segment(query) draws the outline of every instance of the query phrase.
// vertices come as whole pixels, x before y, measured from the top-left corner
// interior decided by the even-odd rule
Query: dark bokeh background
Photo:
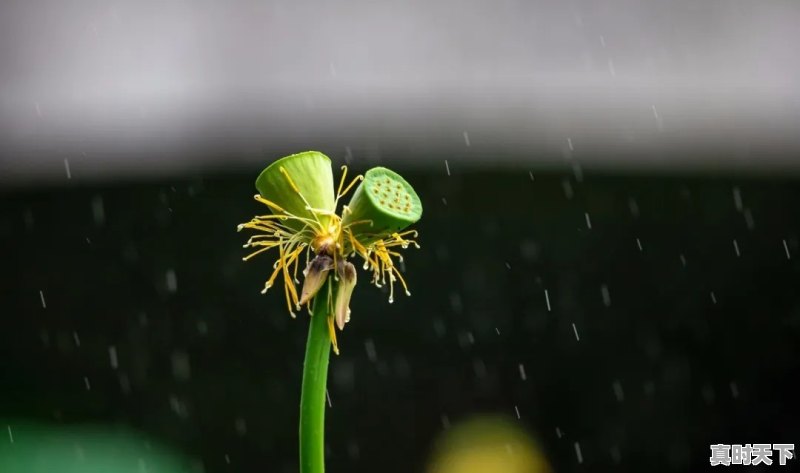
[[[557,471],[698,471],[708,465],[709,443],[795,442],[800,432],[796,407],[800,320],[797,181],[703,176],[602,175],[562,169],[477,171],[443,165],[425,173],[402,170],[421,194],[426,211],[420,226],[422,249],[407,251],[406,268],[413,297],[399,297],[391,306],[379,289],[361,283],[354,296],[352,321],[340,338],[342,355],[332,359],[327,427],[330,471],[423,471],[433,440],[446,428],[477,412],[501,413],[515,419],[536,435]],[[264,256],[243,264],[245,235],[234,232],[237,224],[264,210],[251,199],[257,167],[236,175],[195,176],[107,185],[65,181],[63,186],[0,193],[0,417],[32,418],[67,424],[96,421],[134,426],[198,459],[207,472],[296,471],[297,409],[307,318],[289,319],[280,291],[259,295],[272,260]],[[352,168],[362,173],[370,163],[355,158]]]

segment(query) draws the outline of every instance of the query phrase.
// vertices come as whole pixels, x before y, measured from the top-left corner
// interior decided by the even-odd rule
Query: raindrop
[[[449,429],[451,424],[450,423],[449,417],[445,414],[442,414],[440,418],[442,425],[444,429]]]
[[[624,393],[623,389],[619,380],[615,380],[612,385],[615,397],[618,402],[623,402],[624,400]]]
[[[11,427],[10,425],[7,425],[7,427],[10,443],[14,444],[14,439]]]
[[[247,427],[246,422],[244,418],[239,417],[235,419],[235,429],[238,435],[243,436],[247,433]]]
[[[636,238],[636,243],[639,250],[639,251],[643,251],[643,247],[641,242],[639,238]]]
[[[555,429],[556,433],[558,439],[562,438],[563,434],[559,427],[557,425]]]
[[[712,290],[710,293],[710,297],[713,304],[716,304],[717,302],[717,300],[714,292]]]
[[[46,309],[46,303],[44,295],[42,290],[39,290],[40,299],[42,307]]]
[[[116,347],[112,345],[108,348],[110,364],[111,368],[116,370],[118,367],[118,358],[117,351]]]
[[[591,220],[589,215],[588,212],[586,212],[584,213],[586,225],[589,230],[593,229],[592,228]]]
[[[660,116],[657,110],[655,105],[650,106],[652,109],[655,120],[656,120],[657,128],[659,131],[663,131],[663,120]]]
[[[683,267],[686,267],[687,263],[687,261],[684,255],[682,253],[680,256],[680,260],[682,264]]]
[[[574,148],[572,139],[569,136],[567,139],[567,144],[570,151],[574,151]]]
[[[529,176],[531,181],[535,181],[534,175],[533,175],[532,171],[529,171]]]
[[[369,361],[373,362],[377,361],[377,355],[375,345],[373,339],[367,339],[364,344],[365,344],[365,348]]]
[[[576,341],[580,341],[579,335],[576,327],[575,323],[572,323],[572,326],[576,340]]]
[[[171,368],[174,379],[182,381],[190,380],[191,376],[191,368],[189,355],[185,352],[181,351],[174,351],[171,356]]]
[[[632,215],[633,216],[638,218],[640,214],[640,210],[637,201],[633,198],[629,198],[628,203],[629,208]]]
[[[737,211],[742,212],[743,208],[743,203],[741,193],[739,187],[734,187],[733,190],[733,196],[735,207]]]
[[[572,167],[575,178],[578,183],[584,182],[583,181],[583,174],[581,166],[577,163],[573,163]]]
[[[443,198],[441,199],[443,204],[446,205],[447,205],[447,201],[445,197],[441,197]]]
[[[329,409],[330,408],[332,408],[332,404],[330,395],[328,389],[326,389],[326,397]]]
[[[88,377],[84,376],[83,380],[84,380],[85,389],[86,389],[87,391],[92,389],[91,388],[90,382]]]
[[[786,241],[784,238],[782,241],[785,252],[788,261],[789,260],[791,259],[791,255]]]
[[[167,290],[171,293],[175,293],[177,290],[177,279],[176,274],[174,269],[169,269],[166,273],[166,280]]]
[[[567,199],[572,199],[573,195],[574,197],[574,192],[570,182],[568,179],[564,179],[563,181],[562,179],[562,186],[564,190],[565,195]]]
[[[495,327],[496,334],[499,335],[500,335],[500,331],[499,328]]]
[[[183,402],[174,394],[169,397],[169,406],[172,410],[178,417],[185,418],[189,417],[189,410]]]
[[[451,176],[451,172],[449,166],[448,160],[445,160],[445,163],[447,176]]]
[[[525,368],[523,364],[521,363],[518,365],[520,377],[523,380],[521,381],[526,381],[527,378]]]
[[[71,172],[69,162],[65,157],[64,162],[65,171],[67,179],[71,179]]]
[[[517,419],[521,419],[521,417],[519,409],[517,405],[514,406],[514,407],[517,418]]]
[[[574,444],[575,451],[578,463],[581,464],[583,463],[583,458],[579,442],[575,441]]]
[[[463,131],[463,136],[465,143],[466,146],[469,147],[471,146],[469,135],[467,131]]]
[[[752,213],[750,209],[744,209],[744,214],[746,225],[749,230],[753,230],[754,226],[754,219]]]
[[[738,385],[734,382],[730,382],[729,386],[730,388],[731,394],[733,399],[738,399],[739,395]]]
[[[546,303],[547,309],[549,313],[551,310],[551,306],[549,297],[549,293],[547,289],[545,289],[544,292]]]
[[[738,243],[736,239],[734,239],[733,242],[733,244],[736,256],[739,257],[740,257],[740,251]]]
[[[607,307],[609,307],[611,303],[609,290],[607,286],[608,285],[603,284],[601,287],[601,291],[603,302],[603,304]]]

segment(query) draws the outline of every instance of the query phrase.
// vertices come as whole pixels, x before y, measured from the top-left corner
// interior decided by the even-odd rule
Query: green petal
[[[411,185],[398,174],[384,167],[375,167],[366,172],[363,180],[354,193],[348,206],[351,212],[344,212],[343,219],[344,224],[365,220],[371,221],[372,225],[365,223],[353,225],[352,230],[363,244],[368,244],[402,230],[419,220],[422,215],[422,205],[420,199]]]
[[[333,185],[333,177],[330,158],[318,151],[308,151],[291,155],[277,160],[264,169],[257,179],[255,185],[261,196],[279,206],[289,213],[302,218],[315,219],[314,215],[307,207],[331,212],[335,211],[335,199]],[[287,174],[291,178],[302,196],[295,191],[287,178]],[[302,223],[287,221],[285,223],[294,227],[302,227]],[[320,221],[327,222],[327,218],[317,216]]]

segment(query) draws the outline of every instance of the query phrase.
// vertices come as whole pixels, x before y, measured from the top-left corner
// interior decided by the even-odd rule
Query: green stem
[[[325,454],[324,433],[324,422],[326,395],[326,385],[331,343],[328,327],[328,307],[324,296],[327,292],[326,288],[322,288],[319,292],[314,304],[308,335],[304,365],[300,409],[299,443],[300,455],[300,473],[324,473],[324,458]]]

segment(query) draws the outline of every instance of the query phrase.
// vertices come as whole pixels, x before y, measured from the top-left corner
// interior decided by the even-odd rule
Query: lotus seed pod
[[[255,185],[261,196],[278,206],[288,213],[298,217],[309,219],[314,221],[318,220],[327,228],[329,217],[320,213],[314,214],[309,208],[326,212],[333,212],[335,208],[335,201],[333,185],[333,176],[330,159],[324,154],[314,151],[307,151],[278,159],[261,172],[256,181]],[[296,220],[287,220],[285,224],[299,230],[304,226],[303,222]],[[271,209],[275,213],[282,213],[276,209]]]
[[[420,219],[422,215],[422,203],[411,185],[398,174],[384,167],[375,167],[366,172],[363,180],[354,193],[348,206],[350,210],[343,213],[343,225],[353,224],[351,228],[354,234],[359,235],[359,240],[364,244],[368,244],[402,230]]]

